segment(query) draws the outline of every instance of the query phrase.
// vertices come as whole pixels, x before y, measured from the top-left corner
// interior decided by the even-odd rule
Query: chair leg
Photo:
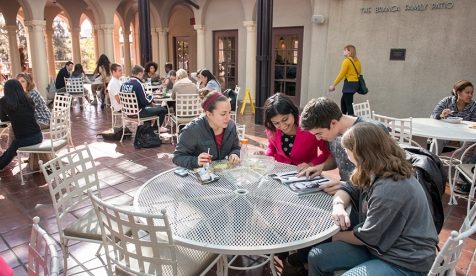
[[[21,178],[21,185],[24,185],[23,175],[21,166],[22,162],[21,157],[21,152],[20,154],[17,150],[17,161],[18,165]]]
[[[123,130],[120,142],[124,141],[123,140],[123,139],[125,132],[125,121],[123,117],[122,120],[123,124],[122,122],[123,128]]]

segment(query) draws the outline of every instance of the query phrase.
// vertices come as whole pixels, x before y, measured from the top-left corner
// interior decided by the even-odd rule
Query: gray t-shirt
[[[331,151],[336,163],[339,170],[341,181],[348,181],[353,170],[354,170],[355,166],[348,158],[346,153],[344,149],[341,145],[342,134],[338,134],[335,139],[335,140],[331,142],[327,142],[328,149]],[[357,119],[354,123],[354,125],[361,122],[370,122],[375,124],[379,126],[383,129],[388,133],[388,129],[384,125],[379,122],[369,118],[363,117],[357,117]]]
[[[432,218],[424,190],[418,181],[413,177],[394,181],[390,178],[385,179],[379,178],[368,188],[362,189],[348,183],[341,187],[351,197],[353,205],[358,208],[359,224],[353,228],[354,235],[366,245],[374,256],[403,269],[418,272],[428,272],[431,267],[435,257],[435,248],[439,240]]]

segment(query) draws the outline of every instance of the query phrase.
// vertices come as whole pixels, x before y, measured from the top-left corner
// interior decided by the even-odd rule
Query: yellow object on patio
[[[247,87],[245,96],[243,102],[243,103],[240,114],[243,116],[246,105],[247,99],[249,99],[252,112],[252,114],[255,114],[255,109],[253,101],[251,95],[249,87],[248,89]]]

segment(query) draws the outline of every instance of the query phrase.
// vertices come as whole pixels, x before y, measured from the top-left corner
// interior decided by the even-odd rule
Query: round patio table
[[[262,177],[252,170],[226,170],[216,173],[221,179],[206,185],[201,185],[197,179],[191,175],[184,177],[176,175],[173,169],[156,176],[141,186],[134,199],[134,210],[146,213],[159,213],[162,208],[167,210],[174,238],[177,244],[196,249],[219,254],[236,255],[255,255],[272,254],[267,260],[272,260],[274,253],[284,252],[313,245],[334,235],[339,229],[332,220],[332,196],[322,192],[298,197],[278,181],[266,176]],[[276,163],[273,172],[283,172],[296,170],[295,166],[280,163]],[[271,265],[272,272],[276,276],[275,265]],[[237,182],[238,177],[247,181]]]

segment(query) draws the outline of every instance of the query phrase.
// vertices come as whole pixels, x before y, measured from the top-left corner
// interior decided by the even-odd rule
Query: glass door
[[[188,72],[189,72],[189,52],[188,37],[175,37],[175,50],[174,48],[175,54],[175,60],[176,68],[179,69],[181,68]]]
[[[214,31],[214,74],[218,81],[221,87],[222,91],[229,89],[234,89],[237,84],[237,74],[238,70],[237,65],[237,44],[238,30],[232,30],[228,31]]]
[[[298,107],[300,103],[301,71],[302,55],[302,45],[303,27],[292,27],[290,28],[277,28],[273,29],[273,41],[274,49],[272,59],[272,73],[271,90],[273,94],[276,93],[281,92],[289,96]]]

